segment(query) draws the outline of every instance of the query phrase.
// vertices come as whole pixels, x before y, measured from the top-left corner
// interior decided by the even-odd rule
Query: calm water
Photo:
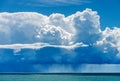
[[[40,74],[35,74],[31,75],[30,73],[30,75],[28,74],[24,75],[20,74],[11,75],[13,74],[3,74],[5,75],[0,74],[0,81],[120,81],[120,75],[81,75],[77,74],[79,75],[69,74],[51,74],[53,75],[47,74],[48,75]]]

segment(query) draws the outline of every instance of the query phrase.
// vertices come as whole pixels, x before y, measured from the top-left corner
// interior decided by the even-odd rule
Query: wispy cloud
[[[90,3],[90,1],[86,0],[35,0],[37,1],[32,0],[28,0],[26,1],[20,1],[19,0],[20,4],[24,4],[28,6],[42,6],[46,7],[55,6],[63,6],[76,5],[81,5],[85,3]]]
[[[88,47],[88,45],[84,44],[81,42],[82,43],[78,43],[71,45],[67,46],[63,45],[52,45],[45,43],[40,43],[26,44],[14,44],[4,45],[0,45],[0,49],[13,49],[14,51],[14,53],[16,53],[20,51],[22,49],[38,49],[46,47],[51,47],[60,48],[69,49],[67,50],[72,49],[79,47]]]
[[[51,0],[53,1],[47,0],[40,0],[42,1],[37,1],[45,4],[56,5],[71,5],[69,4],[74,5],[80,5],[84,3],[88,3],[88,1],[83,0],[85,1],[81,0]]]

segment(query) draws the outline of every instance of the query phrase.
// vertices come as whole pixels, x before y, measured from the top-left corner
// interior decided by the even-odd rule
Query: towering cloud
[[[0,44],[6,44],[23,43],[28,43],[43,42],[53,44],[65,44],[65,43],[70,41],[71,40],[71,36],[72,36],[69,32],[63,29],[59,24],[57,25],[51,23],[49,17],[36,13],[28,12],[21,12],[17,13],[1,13],[0,16],[0,27],[1,31],[0,29],[1,36],[0,37],[2,40],[1,39]],[[54,18],[53,22],[55,20]]]
[[[96,42],[97,39],[98,41],[101,32],[100,25],[100,23],[99,18],[100,18],[96,11],[92,11],[91,9],[86,9],[86,10],[82,12],[78,12],[69,17],[71,19],[68,19],[73,21],[71,22],[73,26],[74,27],[76,32],[75,33],[75,37],[74,37],[76,42],[82,42],[87,44],[91,44]]]
[[[98,40],[100,32],[101,34],[100,26],[99,17],[97,14],[97,12],[93,11],[90,9],[86,9],[86,10],[82,12],[78,12],[74,14],[67,17],[66,17],[62,14],[51,14],[50,16],[46,16],[38,13],[32,12],[27,12],[9,13],[0,13],[0,38],[3,40],[0,40],[0,44],[13,44],[20,43],[24,44],[25,43],[29,43],[29,44],[38,42],[54,44],[59,45],[69,45],[73,43],[82,42],[87,44],[94,43]],[[89,38],[89,42],[88,40]]]
[[[62,14],[58,13],[54,13],[49,16],[34,12],[22,12],[10,13],[6,12],[0,13],[0,64],[5,64],[7,68],[9,66],[14,65],[14,69],[15,68],[19,65],[18,71],[21,71],[22,67],[21,66],[23,66],[31,71],[41,70],[37,68],[39,68],[43,69],[45,67],[49,70],[54,68],[49,64],[60,64],[64,65],[59,69],[63,70],[64,68],[65,67],[69,67],[70,70],[72,70],[76,68],[79,69],[76,64],[80,67],[79,64],[119,64],[120,62],[120,28],[116,27],[115,26],[112,30],[108,27],[106,27],[106,29],[102,31],[100,27],[100,17],[97,13],[96,11],[92,11],[91,9],[87,9],[81,12],[79,11],[74,14],[71,15],[66,17]],[[0,71],[5,70],[7,69],[1,68],[1,69]],[[60,65],[55,65],[55,67],[59,66]],[[65,64],[69,65],[65,66]],[[0,65],[0,67],[2,67],[2,65]],[[13,67],[11,67],[12,71]],[[69,66],[71,63],[70,67]],[[32,67],[27,67],[30,66]]]

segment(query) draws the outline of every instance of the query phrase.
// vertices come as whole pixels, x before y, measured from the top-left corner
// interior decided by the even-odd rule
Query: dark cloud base
[[[120,61],[116,54],[117,54],[117,50],[113,48],[106,53],[105,54],[101,48],[100,50],[100,47],[93,46],[90,46],[86,47],[80,47],[73,49],[69,50],[71,49],[58,48],[52,47],[46,47],[39,49],[22,49],[18,52],[15,52],[15,50],[9,49],[0,49],[0,72],[43,72],[45,73],[51,71],[49,72],[54,72],[55,68],[61,69],[60,67],[62,67],[62,70],[59,71],[62,72],[73,72],[78,71],[78,69],[81,65],[86,64],[119,64],[120,62]],[[65,71],[64,68],[68,69],[66,68],[69,67],[70,67],[70,71]],[[58,67],[59,65],[59,68]]]

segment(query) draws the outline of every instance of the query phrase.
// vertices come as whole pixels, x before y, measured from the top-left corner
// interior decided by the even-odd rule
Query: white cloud
[[[112,29],[108,28],[110,27],[105,27],[107,28],[103,31],[102,32],[102,36],[101,40],[97,41],[97,45],[102,45],[105,49],[103,50],[111,50],[113,49],[108,49],[109,47],[116,48],[119,52],[117,55],[120,56],[120,41],[119,42],[120,38],[120,28],[116,27],[115,27]]]
[[[72,46],[72,47],[77,45],[75,44],[80,44],[81,42],[86,45],[95,45],[101,48],[104,53],[108,53],[109,49],[115,48],[119,51],[118,55],[119,57],[120,49],[120,42],[119,44],[120,36],[120,28],[116,27],[112,29],[111,30],[108,26],[105,30],[101,31],[100,26],[100,17],[97,13],[97,11],[92,11],[92,10],[87,8],[87,9],[81,12],[79,11],[74,14],[71,15],[66,17],[62,14],[58,13],[54,13],[49,16],[44,15],[39,13],[33,12],[21,12],[11,13],[3,12],[5,13],[0,13],[0,39],[3,39],[1,40],[0,41],[1,46],[0,48],[4,47],[5,44],[6,46],[11,44],[12,45],[7,47],[13,48],[17,45],[20,49],[27,46],[31,47],[33,46],[34,48],[34,44],[39,43],[47,43],[47,44],[52,46],[63,47],[68,46],[68,47]]]
[[[62,14],[51,14],[50,16],[46,16],[38,13],[32,12],[24,12],[10,13],[4,12],[6,13],[0,13],[0,38],[3,40],[0,40],[0,44],[15,44],[19,43],[26,44],[30,44],[38,42],[44,43],[48,43],[54,45],[70,45],[76,43],[82,42],[87,44],[94,43],[96,39],[97,36],[98,38],[101,31],[100,29],[99,16],[98,16],[96,11],[92,11],[91,9],[87,9],[82,12],[78,12],[67,17],[66,17]],[[87,40],[90,39],[89,41]]]
[[[67,46],[63,45],[52,45],[45,43],[35,43],[31,44],[16,44],[4,45],[0,45],[0,49],[13,49],[14,51],[14,53],[20,52],[22,48],[23,49],[38,49],[46,47],[50,47],[63,48],[70,50],[70,49],[74,49],[78,47],[88,47],[88,45],[81,43],[75,43],[77,44]]]
[[[98,16],[96,11],[92,11],[91,9],[87,9],[82,12],[79,12],[79,11],[76,13],[70,16],[69,15],[69,20],[71,20],[71,24],[72,22],[74,29],[75,27],[76,32],[75,33],[74,40],[75,38],[77,42],[81,42],[82,40],[83,43],[90,44],[97,42],[95,41],[99,39],[101,33],[100,24],[99,18],[100,20],[99,14]]]
[[[22,12],[18,13],[0,13],[0,38],[3,40],[0,40],[0,44],[6,44],[23,43],[34,43],[40,41],[38,42],[42,42],[54,44],[64,44],[70,41],[71,39],[72,34],[71,34],[67,31],[62,28],[62,27],[58,25],[58,26],[53,25],[55,24],[51,24],[48,16],[45,16],[37,13],[27,12]]]
[[[62,14],[54,13],[49,16],[48,16],[33,12],[24,12],[10,13],[4,12],[6,13],[0,13],[0,38],[3,40],[0,40],[0,44],[18,44],[16,43],[25,44],[30,44],[39,42],[43,43],[47,43],[51,45],[71,45],[77,43],[82,42],[89,45],[96,43],[111,43],[109,44],[117,48],[118,50],[120,46],[118,39],[119,41],[119,33],[120,29],[116,27],[117,28],[111,29],[107,28],[103,31],[101,31],[100,26],[100,22],[99,20],[100,18],[96,11],[92,11],[91,9],[87,9],[82,12],[79,11],[74,14],[71,15],[66,17]],[[107,49],[106,47],[105,51]]]

